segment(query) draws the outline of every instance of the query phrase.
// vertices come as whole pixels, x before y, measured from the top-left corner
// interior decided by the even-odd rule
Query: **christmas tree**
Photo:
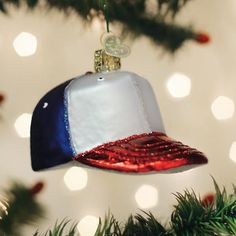
[[[203,236],[218,235],[236,235],[236,214],[235,210],[236,204],[236,189],[233,185],[234,193],[228,195],[224,187],[221,191],[214,179],[215,193],[206,195],[202,200],[194,191],[187,190],[183,193],[176,193],[175,195],[177,202],[171,215],[169,223],[165,224],[160,223],[156,217],[150,212],[144,212],[142,214],[131,215],[126,222],[120,222],[110,213],[107,214],[104,221],[100,220],[94,236],[130,236],[134,235],[139,236],[195,236],[199,235]],[[1,235],[22,235],[21,232],[22,225],[31,224],[42,217],[43,210],[41,205],[35,201],[34,196],[41,191],[43,184],[39,182],[31,188],[26,188],[23,184],[15,183],[4,193],[9,202],[1,202],[1,208],[0,231]],[[54,227],[43,234],[46,236],[76,236],[78,233],[76,229],[77,223],[71,223],[70,220],[64,219],[64,220],[56,222]],[[33,236],[41,235],[38,231]]]
[[[134,36],[138,36],[143,35],[148,37],[156,44],[163,47],[165,50],[173,52],[180,48],[185,41],[189,40],[193,40],[199,43],[206,43],[209,41],[209,37],[206,33],[197,32],[189,26],[181,26],[175,23],[175,17],[190,0],[159,0],[155,1],[141,0],[134,1],[130,0],[114,1],[103,0],[91,1],[85,1],[56,0],[52,1],[48,0],[45,2],[47,7],[54,9],[58,9],[69,14],[74,11],[86,22],[91,23],[94,18],[98,18],[103,19],[103,14],[108,17],[110,22],[117,22],[122,24],[124,32],[130,33]],[[20,0],[2,0],[0,3],[0,10],[4,13],[8,13],[8,5],[14,4],[17,8],[25,4],[32,10],[39,5],[40,1],[36,0],[18,1]]]
[[[235,205],[235,193],[231,194],[227,194],[225,188],[221,191],[215,181],[215,195],[209,195],[203,200],[193,191],[186,190],[184,193],[179,193],[175,194],[177,202],[171,215],[169,223],[163,223],[163,219],[159,220],[162,216],[145,211],[129,217],[126,222],[118,220],[110,212],[103,221],[101,218],[95,235],[184,235],[235,235],[235,215],[234,211]],[[180,48],[186,40],[192,39],[202,43],[208,42],[210,38],[206,35],[197,33],[189,28],[181,27],[175,24],[175,17],[185,5],[189,1],[158,1],[157,8],[157,12],[148,14],[147,2],[143,1],[138,4],[127,1],[122,6],[118,1],[111,2],[103,1],[96,3],[87,1],[82,8],[83,2],[74,2],[51,1],[46,4],[52,9],[57,8],[68,13],[72,8],[83,18],[85,22],[91,21],[97,17],[107,21],[107,30],[109,34],[109,24],[118,22],[122,23],[124,32],[130,32],[135,35],[146,35],[157,44],[162,46],[165,50],[173,52]],[[9,235],[20,234],[21,225],[28,224],[28,219],[36,220],[41,216],[43,212],[34,201],[35,195],[40,187],[28,188],[20,184],[14,184],[10,190],[5,193],[6,197],[9,201],[2,200],[1,225],[3,234]],[[77,235],[77,219],[73,217],[72,222],[70,218],[59,219],[51,230],[43,233],[46,235]],[[20,2],[2,1],[2,13],[8,13],[8,5],[12,3],[16,6],[24,5],[24,1]],[[38,1],[31,2],[27,1],[27,5],[32,9],[38,6]],[[46,110],[52,105],[47,101],[43,101],[41,108]],[[94,155],[92,159],[88,152],[84,164],[90,157],[93,161],[97,158],[101,164],[101,158]],[[24,214],[22,220],[20,214],[22,209],[30,210]],[[120,14],[124,5],[126,10],[124,14]],[[103,146],[95,152],[99,152],[108,146]],[[36,231],[34,235],[41,235],[41,231]],[[100,84],[105,79],[99,77]],[[30,205],[23,205],[26,203]]]

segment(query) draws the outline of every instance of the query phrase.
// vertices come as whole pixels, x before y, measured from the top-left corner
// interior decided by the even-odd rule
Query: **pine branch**
[[[144,213],[144,215],[137,214],[136,216],[130,216],[125,224],[121,224],[109,213],[105,218],[104,223],[100,220],[95,236],[202,236],[225,235],[236,235],[236,193],[228,195],[224,187],[221,191],[213,178],[216,193],[213,200],[207,203],[202,200],[192,191],[186,190],[183,194],[179,193],[175,194],[177,201],[177,205],[174,206],[174,210],[171,216],[171,220],[169,224],[164,226],[150,213]],[[56,235],[50,234],[53,236],[60,236],[56,234]],[[73,234],[69,236],[74,236]]]
[[[207,43],[209,39],[208,35],[194,32],[190,27],[184,27],[174,23],[174,18],[186,4],[189,0],[157,0],[158,6],[155,14],[151,14],[147,11],[146,6],[149,1],[145,0],[103,0],[45,0],[47,7],[57,9],[63,11],[69,15],[73,11],[77,13],[85,22],[91,22],[96,17],[101,18],[101,13],[104,9],[104,2],[108,7],[108,13],[110,22],[117,22],[122,23],[124,30],[136,36],[144,35],[151,39],[156,44],[161,46],[168,51],[173,52],[182,46],[185,41],[190,40],[194,40],[200,43]],[[30,9],[34,9],[39,4],[39,0],[0,0],[0,10],[3,13],[7,13],[7,7],[10,3],[19,8],[22,3],[27,5]],[[172,21],[168,20],[172,17]]]
[[[41,206],[35,199],[35,195],[42,189],[42,183],[38,183],[31,188],[30,189],[19,183],[15,182],[11,185],[10,189],[5,191],[5,193],[7,204],[3,204],[7,207],[0,207],[0,216],[1,214],[0,223],[0,235],[13,236],[21,235],[20,232],[23,226],[32,224],[34,223],[43,216],[44,211]]]
[[[122,234],[122,232],[120,226],[118,222],[114,217],[114,216],[110,214],[110,211],[105,217],[104,223],[103,224],[100,218],[99,220],[99,224],[94,236],[107,236],[111,235],[116,236],[121,236]]]
[[[212,209],[212,204],[208,207],[204,207],[201,202],[201,199],[197,197],[194,192],[189,192],[187,189],[183,194],[179,193],[175,194],[178,203],[175,207],[175,209],[171,216],[171,228],[174,235],[181,236],[187,236],[191,235],[193,236],[198,235],[205,236],[212,235],[212,230],[208,229],[206,222],[209,222],[209,219],[211,219]]]
[[[145,216],[138,214],[134,217],[132,216],[130,216],[127,223],[126,224],[122,235],[125,236],[134,236],[132,235],[141,236],[153,236],[153,235],[157,236],[161,236],[170,235],[166,229],[159,223],[151,213],[148,213],[144,212],[145,214]]]
[[[173,17],[177,16],[176,15],[190,0],[158,0],[159,5],[161,8],[166,7],[166,13],[163,15],[166,16],[170,14]]]
[[[68,228],[70,221],[65,219],[60,222],[61,223],[56,222],[52,230],[48,230],[44,235],[45,236],[75,236],[76,234],[76,229],[77,223],[71,224],[69,230]],[[39,233],[37,232],[33,235],[35,236],[39,236]]]
[[[121,224],[114,216],[109,213],[105,218],[103,223],[100,218],[98,227],[94,236],[199,236],[228,235],[236,235],[236,197],[235,186],[233,186],[234,190],[233,194],[227,194],[225,187],[221,190],[213,178],[215,189],[215,195],[208,195],[207,201],[197,196],[194,191],[185,190],[184,193],[179,193],[175,194],[177,201],[172,214],[170,223],[166,225],[162,225],[151,213],[138,214],[134,216],[130,216],[125,224]],[[38,193],[42,188],[42,183],[38,183],[30,189],[18,183],[14,183],[6,193],[7,201],[2,201],[0,205],[0,235],[9,235],[13,236],[20,235],[20,231],[23,225],[30,224],[39,218],[42,214],[42,209],[34,199],[34,195]],[[44,236],[76,236],[76,224],[71,224],[69,220],[64,219],[60,222],[56,222],[52,230],[47,231]],[[39,236],[38,231],[33,236]]]
[[[236,231],[236,195],[227,195],[225,188],[221,191],[215,180],[213,178],[216,193],[214,201],[210,205],[206,206],[203,205],[200,198],[198,198],[193,191],[191,192],[187,191],[183,194],[178,193],[176,196],[178,203],[176,206],[171,218],[171,228],[175,235],[179,235],[184,236],[193,235],[209,236],[214,234],[221,235],[221,234],[234,235]]]

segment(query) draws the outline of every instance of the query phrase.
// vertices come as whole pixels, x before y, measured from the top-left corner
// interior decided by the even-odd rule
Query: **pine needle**
[[[21,235],[20,231],[24,225],[31,225],[38,221],[44,214],[44,211],[41,205],[36,201],[34,196],[30,192],[28,188],[21,184],[17,182],[13,182],[8,190],[5,191],[5,195],[8,203],[7,208],[7,214],[2,214],[2,218],[0,220],[0,235],[14,236]]]
[[[184,44],[188,40],[196,40],[198,34],[189,26],[184,26],[176,24],[174,20],[175,17],[190,0],[157,0],[158,7],[149,0],[122,0],[118,1],[96,0],[83,1],[81,0],[45,0],[47,8],[56,9],[64,12],[68,15],[75,12],[79,15],[84,22],[91,23],[93,19],[101,19],[101,13],[106,16],[107,25],[108,27],[109,22],[119,22],[123,27],[123,31],[138,37],[144,35],[151,39],[151,41],[160,46],[168,52],[174,52]],[[14,5],[19,8],[23,4],[27,5],[30,10],[41,4],[39,0],[0,0],[0,11],[6,15],[9,5]],[[156,13],[150,14],[145,7],[149,4],[154,4],[152,8],[156,8]],[[103,9],[105,5],[107,9]]]

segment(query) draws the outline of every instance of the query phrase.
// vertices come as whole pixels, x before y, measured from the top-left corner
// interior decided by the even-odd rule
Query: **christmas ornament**
[[[216,196],[214,193],[210,193],[206,195],[205,195],[202,200],[201,202],[204,207],[208,207],[214,203]]]
[[[20,233],[24,227],[24,226],[29,225],[33,225],[37,221],[43,217],[45,212],[41,204],[38,203],[36,197],[41,191],[43,187],[43,183],[41,182],[36,183],[30,188],[17,181],[11,183],[10,187],[4,190],[4,198],[0,197],[0,236],[7,235],[7,236],[26,235]]]
[[[5,98],[4,94],[0,93],[0,108],[2,106],[5,100]],[[0,110],[0,121],[2,119],[2,115]],[[1,203],[1,202],[0,201],[0,203]]]
[[[29,190],[30,194],[33,196],[34,196],[41,192],[44,187],[44,183],[41,181],[38,182],[32,186]]]
[[[5,98],[5,96],[4,95],[0,93],[0,105],[4,102]]]
[[[204,33],[198,33],[197,35],[196,33],[196,38],[195,38],[197,42],[201,44],[205,44],[209,42],[210,42],[210,38],[209,35],[208,35]]]
[[[106,54],[106,48],[95,52],[95,69],[97,73],[82,75],[66,82],[49,91],[38,103],[33,113],[31,128],[31,148],[32,168],[37,171],[63,164],[73,160],[80,163],[99,168],[129,173],[132,172],[137,173],[160,172],[166,171],[171,173],[185,170],[207,162],[207,158],[200,152],[168,137],[165,133],[160,111],[151,86],[147,80],[131,72],[119,71],[121,58]],[[114,55],[121,55],[116,53],[116,45]]]

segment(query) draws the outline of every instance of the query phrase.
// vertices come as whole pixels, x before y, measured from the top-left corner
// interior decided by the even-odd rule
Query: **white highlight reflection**
[[[34,54],[36,54],[35,53],[37,49],[37,39],[33,34],[26,32],[21,32],[15,39],[13,43],[13,46],[16,52],[19,56],[24,57],[30,56]]]
[[[23,114],[19,116],[16,120],[14,125],[15,127],[15,129],[18,135],[22,138],[26,138],[30,137],[30,127],[31,123],[32,115],[28,113],[23,113]]]
[[[190,78],[183,74],[177,73],[175,73],[168,79],[167,84],[167,88],[169,92],[173,97],[180,98],[185,97],[189,95],[191,90],[191,82]]]
[[[150,185],[142,185],[137,191],[135,195],[135,199],[140,208],[145,209],[151,208],[155,206],[157,204],[158,198],[158,192],[156,188]]]
[[[94,216],[88,215],[86,216],[78,223],[77,228],[81,236],[94,236],[95,233],[99,223],[99,219],[96,217]]]
[[[232,161],[236,162],[236,142],[233,142],[230,148],[229,155],[229,156]]]
[[[229,98],[224,96],[220,96],[215,99],[215,100],[212,104],[211,109],[213,114],[216,119],[221,120],[228,119],[232,117],[234,113],[234,101]]]
[[[72,168],[68,169],[64,176],[64,181],[69,190],[74,191],[80,190],[86,187],[87,183],[87,179],[88,179],[87,173],[83,168],[79,167],[70,167]]]

